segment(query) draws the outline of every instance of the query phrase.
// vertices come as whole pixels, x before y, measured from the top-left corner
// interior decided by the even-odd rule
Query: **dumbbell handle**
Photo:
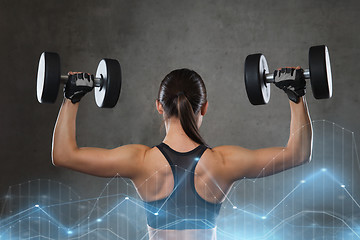
[[[94,78],[94,86],[97,87],[101,87],[101,78]],[[61,81],[63,84],[67,84],[66,83],[68,80],[68,75],[61,75]]]
[[[274,74],[272,73],[267,73],[269,74],[265,74],[266,79],[266,83],[274,83]],[[304,75],[305,79],[310,79],[310,70],[308,69],[304,69]]]

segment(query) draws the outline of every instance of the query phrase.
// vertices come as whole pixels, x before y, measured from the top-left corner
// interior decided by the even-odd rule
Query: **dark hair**
[[[199,74],[192,70],[186,69],[178,69],[168,73],[161,83],[158,95],[158,100],[162,105],[165,112],[165,116],[167,119],[174,116],[179,118],[182,127],[187,136],[197,143],[207,145],[201,136],[196,121],[195,116],[201,111],[201,107],[207,102],[207,95],[205,85]]]

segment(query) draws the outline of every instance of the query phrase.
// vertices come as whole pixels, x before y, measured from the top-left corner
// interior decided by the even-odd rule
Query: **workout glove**
[[[65,85],[64,90],[64,96],[68,99],[70,99],[72,103],[76,103],[79,102],[82,97],[87,93],[91,91],[94,87],[94,76],[87,73],[74,73],[70,72],[68,78],[68,80]]]
[[[274,77],[275,85],[286,93],[291,101],[298,103],[301,97],[305,95],[306,83],[303,69],[299,68],[283,68],[280,70],[275,70],[274,73]]]

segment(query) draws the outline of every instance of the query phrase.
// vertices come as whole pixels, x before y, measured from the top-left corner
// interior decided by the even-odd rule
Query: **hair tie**
[[[179,97],[180,95],[184,95],[184,92],[183,91],[179,91],[179,93],[178,91],[176,95]]]

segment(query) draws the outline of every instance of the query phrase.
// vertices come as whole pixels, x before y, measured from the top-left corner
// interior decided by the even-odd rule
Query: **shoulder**
[[[152,148],[148,146],[140,144],[127,144],[113,149],[113,151],[117,153],[119,157],[129,157],[137,159],[139,161],[145,160],[144,159],[146,155]]]
[[[157,159],[162,156],[162,154],[160,150],[158,149],[156,145],[151,147],[145,145],[137,144],[133,144],[131,145],[134,151],[136,151],[138,155],[138,159],[140,160],[140,163],[144,163],[149,164],[149,162],[156,162]]]
[[[215,154],[221,159],[221,164],[218,164],[216,171],[219,178],[227,184],[232,184],[236,180],[240,179],[242,177],[247,164],[247,159],[250,159],[251,153],[253,151],[239,146],[229,145],[224,145],[222,146],[217,146],[212,149]]]
[[[113,150],[125,150],[137,152],[142,152],[144,153],[148,151],[153,148],[140,144],[126,144],[128,145],[123,145],[116,148]]]
[[[223,157],[225,157],[235,153],[240,153],[245,152],[250,150],[247,149],[239,146],[229,145],[221,145],[223,146],[219,146],[212,148],[213,152],[214,152],[219,155]]]
[[[215,147],[211,148],[209,147],[203,152],[202,157],[206,161],[200,161],[200,164],[203,165],[207,165],[207,167],[214,167],[218,170],[224,163],[224,158],[223,154],[224,150],[220,147]]]
[[[135,177],[142,174],[144,166],[149,155],[151,154],[153,148],[150,147],[145,145],[139,144],[128,144],[116,148],[111,151],[114,151],[112,155],[116,156],[116,161],[118,165],[117,167],[126,168],[128,172],[133,172],[132,177]]]
[[[203,161],[199,160],[199,165],[201,166],[199,170],[206,169],[206,174],[210,174],[216,182],[223,186],[230,186],[233,182],[234,176],[234,172],[241,172],[242,168],[242,160],[239,161],[239,155],[241,159],[246,154],[241,154],[245,149],[240,147],[228,145],[223,145],[221,146],[217,146],[212,148],[208,148],[204,153],[204,157]]]
[[[253,151],[239,146],[229,145],[221,145],[223,146],[218,146],[213,148],[212,150],[215,154],[219,156],[224,164],[228,163],[230,161],[242,159],[247,157]]]

